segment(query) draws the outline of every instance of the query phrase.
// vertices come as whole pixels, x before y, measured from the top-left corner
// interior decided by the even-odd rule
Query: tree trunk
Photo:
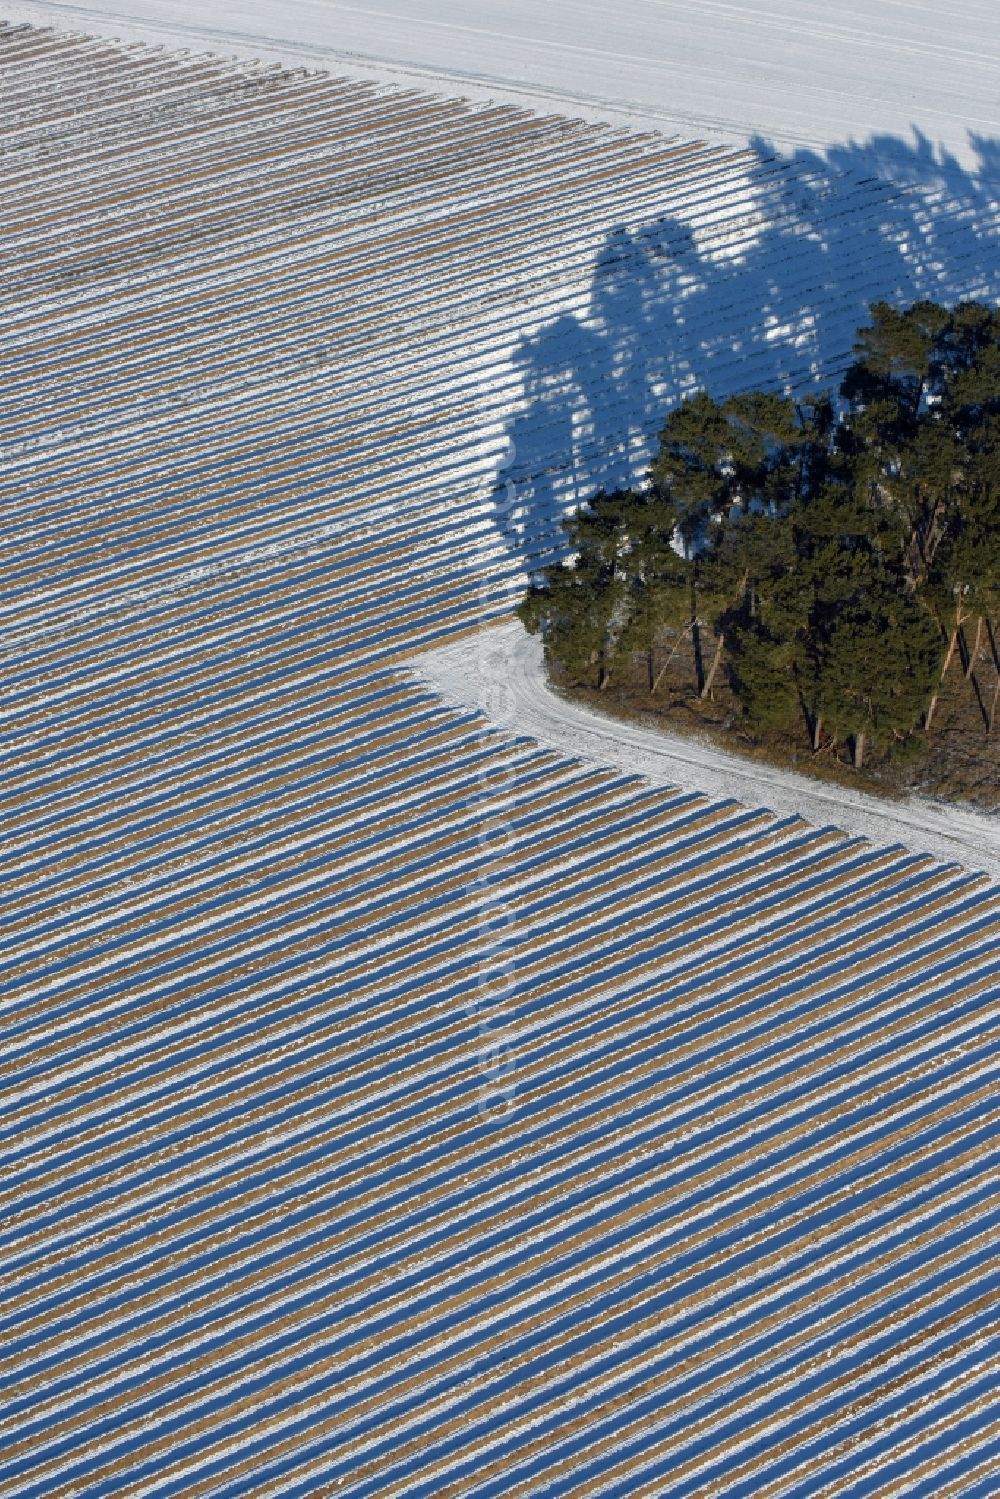
[[[994,665],[999,675],[1000,673],[1000,649],[991,619],[987,615],[986,624]]]
[[[967,680],[974,669],[981,643],[984,622],[981,614],[977,619],[977,625],[974,644],[968,655],[965,668],[965,674]]]
[[[853,764],[855,769],[859,770],[863,768],[866,735],[862,733],[855,736],[853,742]]]
[[[649,693],[652,694],[654,687],[654,655],[651,647],[646,653],[647,679],[647,688]]]
[[[964,629],[960,629],[958,636],[958,654],[963,675],[967,680],[971,667],[971,658],[969,651]]]
[[[699,696],[704,699],[710,696],[715,677],[720,663],[725,643],[725,636],[720,634],[711,666],[706,680]]]
[[[944,663],[942,667],[941,676],[940,680],[943,681],[951,664],[957,643],[960,629],[960,624],[957,623],[951,635]]]
[[[650,689],[651,693],[655,693],[659,686],[670,664],[687,635],[691,625],[687,625],[684,630],[671,650],[666,661],[654,680]]]
[[[958,642],[961,626],[960,620],[955,626],[951,634],[944,662],[941,671],[939,681],[944,681],[950,666]],[[940,696],[939,692],[935,690],[925,714],[923,727],[925,732],[930,729],[933,718]]]
[[[817,715],[813,722],[812,737],[812,750],[814,754],[818,752],[821,744],[822,726],[823,721],[821,716]]]
[[[939,543],[945,531],[940,525],[939,517],[943,508],[939,499],[934,505],[926,530],[921,534],[918,527],[917,540],[921,562],[921,569],[917,579],[918,585],[924,581],[935,554]]]
[[[971,677],[971,682],[985,727],[988,736],[990,729],[990,712],[987,708],[976,676],[974,673]]]
[[[604,690],[608,675],[605,663],[605,656],[603,650],[594,649],[591,654],[590,659],[591,667],[596,668],[597,676],[597,686],[598,690]]]
[[[919,414],[921,401],[922,401],[925,387],[924,381],[920,379],[915,395],[912,413],[914,421]]]
[[[1000,699],[1000,651],[995,630],[991,619],[987,615],[986,622],[987,633],[990,644],[994,668],[997,674],[997,681],[993,694],[987,722],[987,736],[991,736],[996,720],[997,710]]]
[[[704,660],[703,656],[700,624],[696,617],[691,624],[693,653],[696,681],[696,689],[700,698],[705,680]]]

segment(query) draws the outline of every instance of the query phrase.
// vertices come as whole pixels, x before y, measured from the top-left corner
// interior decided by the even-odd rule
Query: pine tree
[[[619,641],[621,651],[645,655],[648,689],[655,692],[671,658],[657,670],[656,652],[664,634],[683,635],[689,625],[692,564],[676,546],[678,516],[670,496],[653,486],[643,492],[629,492],[623,499],[623,523],[629,539],[626,560],[628,592]]]
[[[628,571],[625,561],[629,544],[623,518],[628,495],[601,493],[563,524],[574,554],[570,562],[547,567],[540,582],[533,584],[516,612],[529,633],[542,633],[547,659],[557,662],[572,683],[606,687],[612,669],[622,654],[619,639],[628,602]]]
[[[941,666],[941,638],[933,620],[912,596],[885,577],[869,576],[827,616],[826,628],[813,639],[815,711],[836,737],[852,741],[854,768],[862,768],[869,743],[885,751],[911,734],[926,710]]]

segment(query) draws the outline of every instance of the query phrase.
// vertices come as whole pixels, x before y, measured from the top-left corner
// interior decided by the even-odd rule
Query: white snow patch
[[[909,137],[914,130],[968,163],[975,155],[971,137],[1000,135],[1000,7],[985,0],[959,0],[933,7],[916,0],[781,0],[626,0],[616,5],[583,4],[576,0],[401,0],[216,0],[210,8],[193,0],[95,0],[77,5],[50,0],[0,0],[0,17],[102,35],[265,58],[476,98],[501,99],[551,112],[734,142],[762,134],[781,145],[821,147],[878,135]]]

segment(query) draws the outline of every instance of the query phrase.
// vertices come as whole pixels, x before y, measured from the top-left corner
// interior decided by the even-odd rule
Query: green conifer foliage
[[[814,711],[836,737],[852,741],[855,767],[861,768],[867,745],[887,752],[912,734],[925,710],[940,671],[942,652],[941,636],[932,618],[908,593],[884,578],[871,577],[828,613],[823,630],[813,640],[814,673],[812,687]]]
[[[974,302],[946,309],[924,301],[902,311],[880,302],[858,337],[856,362],[843,381],[839,409],[827,394],[797,401],[769,392],[751,392],[719,402],[703,391],[669,412],[646,487],[597,496],[564,525],[575,560],[546,570],[519,609],[526,626],[544,636],[546,652],[570,680],[603,687],[627,661],[643,657],[652,693],[683,640],[691,642],[695,689],[705,697],[725,672],[753,732],[787,731],[800,721],[817,750],[824,739],[850,743],[858,767],[873,752],[896,754],[920,724],[930,725],[940,681],[958,655],[971,676],[982,639],[996,655],[1000,601],[1000,311]],[[982,706],[989,733],[1000,701],[1000,658],[991,707]]]
[[[572,682],[604,687],[621,652],[619,641],[628,607],[629,573],[626,563],[628,540],[624,520],[628,495],[620,492],[610,496],[602,493],[563,523],[575,555],[570,562],[547,567],[542,579],[531,586],[517,613],[530,634],[541,631],[548,657],[557,662]]]

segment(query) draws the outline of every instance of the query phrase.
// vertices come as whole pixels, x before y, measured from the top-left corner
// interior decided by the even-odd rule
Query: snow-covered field
[[[988,1495],[995,1481],[997,1171],[1000,889],[976,868],[745,805],[741,790],[704,795],[533,739],[522,721],[414,676],[413,654],[470,637],[487,645],[532,564],[552,554],[558,510],[596,485],[640,473],[664,406],[693,384],[808,383],[837,376],[869,298],[998,294],[996,146],[955,164],[898,140],[893,182],[875,177],[865,148],[744,150],[682,141],[323,75],[0,29],[0,478],[4,860],[0,952],[0,1494],[11,1497],[563,1495]]]
[[[790,146],[828,147],[881,134],[909,140],[913,130],[967,162],[974,159],[969,137],[1000,137],[1000,14],[994,0],[842,0],[834,6],[822,0],[597,0],[255,0],[85,0],[4,0],[4,15],[98,32],[277,58],[400,80],[446,82],[450,89],[616,122],[628,122],[735,142],[756,135]]]

